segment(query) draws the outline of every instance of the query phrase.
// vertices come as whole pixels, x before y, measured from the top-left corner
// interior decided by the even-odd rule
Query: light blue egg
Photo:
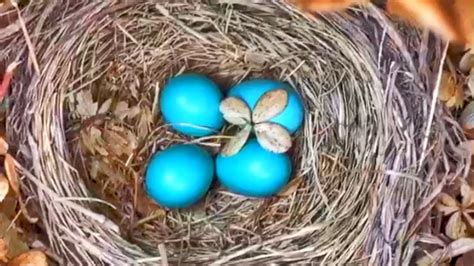
[[[210,188],[214,174],[214,161],[208,152],[196,145],[178,144],[157,153],[152,157],[147,168],[145,176],[145,185],[148,195],[159,204],[165,207],[172,208],[187,208],[200,200]]]
[[[217,84],[210,79],[203,75],[197,74],[190,73],[186,74],[182,74],[170,79],[163,88],[160,95],[160,106],[163,117],[166,123],[171,125],[177,131],[183,134],[194,137],[200,137],[210,135],[219,131],[222,127],[224,123],[223,117],[219,110],[219,105],[223,97],[222,93]]]
[[[244,100],[252,110],[262,95],[269,91],[277,89],[284,89],[288,92],[289,98],[287,106],[284,111],[269,121],[277,123],[283,126],[292,134],[296,132],[302,125],[304,117],[304,107],[301,99],[297,92],[287,83],[266,79],[255,79],[253,80],[247,80],[236,85],[229,90],[228,95],[240,98]]]
[[[251,197],[268,197],[277,194],[289,181],[292,170],[291,160],[287,154],[279,154],[268,151],[260,146],[256,139],[250,139],[240,151],[235,155],[226,157],[219,154],[216,159],[216,172],[218,179],[223,186],[235,193]]]

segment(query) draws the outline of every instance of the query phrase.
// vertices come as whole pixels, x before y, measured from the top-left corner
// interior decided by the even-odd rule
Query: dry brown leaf
[[[11,155],[10,154],[6,154],[4,161],[4,166],[6,175],[10,183],[10,185],[14,192],[18,195],[20,194],[20,190],[19,179],[17,171],[15,165],[15,161]]]
[[[472,188],[466,183],[463,183],[460,188],[462,199],[462,205],[464,206],[468,206],[474,203],[474,192]]]
[[[278,89],[276,90],[268,91],[260,97],[253,110],[252,115],[252,123],[260,123],[268,121],[276,116],[282,112],[286,107],[288,103],[288,92],[283,89]]]
[[[455,93],[452,98],[451,98],[446,102],[446,106],[449,108],[451,108],[458,109],[462,107],[464,103],[464,91],[461,85],[457,85],[456,88]]]
[[[254,126],[254,129],[257,140],[262,147],[270,151],[277,153],[283,153],[287,151],[291,148],[292,144],[291,136],[287,130],[283,127],[275,123],[265,122],[267,123],[261,123]]]
[[[444,37],[445,39],[459,41],[463,43],[467,42],[463,27],[459,21],[457,12],[453,5],[443,0],[423,0],[411,1],[387,0],[386,7],[387,11],[391,14],[399,16],[415,24],[428,28]]]
[[[421,258],[416,261],[416,265],[419,266],[432,266],[439,265],[439,261],[443,261],[443,250],[439,249],[437,250],[436,250],[430,254],[428,254]]]
[[[238,98],[234,97],[228,97],[221,102],[219,107],[220,111],[223,115],[224,119],[230,123],[236,125],[243,125],[247,124],[251,122],[251,113],[250,109],[245,102]]]
[[[4,239],[0,239],[0,261],[2,262],[6,262],[8,260],[7,257],[9,250],[8,245]]]
[[[458,206],[458,204],[456,200],[452,197],[449,195],[445,193],[441,193],[440,197],[439,199],[442,204],[450,207],[454,207]]]
[[[126,118],[132,119],[137,116],[140,112],[140,108],[138,106],[130,107],[129,106],[127,102],[122,101],[120,102],[119,102],[115,108],[114,113],[120,120],[122,120]]]
[[[3,201],[7,195],[8,194],[10,185],[8,179],[2,174],[0,174],[0,202],[4,202]]]
[[[29,251],[22,254],[16,257],[7,264],[9,266],[48,266],[47,257],[43,252],[35,250],[34,250],[33,251]]]
[[[455,94],[456,88],[456,82],[455,78],[451,73],[447,71],[443,71],[441,81],[438,97],[440,101],[447,101],[452,98]]]
[[[222,152],[221,152],[223,156],[230,156],[234,155],[240,151],[245,144],[250,135],[251,130],[251,126],[249,125],[245,127],[233,137],[229,140],[222,150]]]
[[[21,239],[17,229],[14,225],[12,227],[12,220],[6,216],[3,212],[0,212],[0,234],[9,247],[7,257],[10,258],[17,256],[22,253],[28,251],[28,245]]]
[[[474,250],[474,239],[472,238],[461,238],[449,244],[447,248],[447,257],[452,258],[456,257],[460,255],[465,254],[469,252]]]
[[[76,96],[76,101],[77,103],[75,112],[80,116],[83,117],[88,117],[96,115],[98,110],[98,103],[93,101],[92,92],[89,90],[82,90],[78,92],[77,92],[75,98]]]
[[[461,214],[460,212],[455,212],[449,219],[446,226],[446,235],[452,239],[456,240],[467,236],[467,228],[466,224],[462,221]]]
[[[7,154],[9,147],[8,143],[6,142],[4,138],[0,137],[0,155],[4,155]]]
[[[293,0],[294,3],[299,7],[306,10],[314,12],[322,12],[339,11],[352,6],[358,4],[364,5],[369,3],[369,0]]]
[[[103,103],[102,104],[98,111],[98,114],[104,114],[108,112],[109,111],[112,104],[113,100],[114,99],[110,98],[108,99]]]

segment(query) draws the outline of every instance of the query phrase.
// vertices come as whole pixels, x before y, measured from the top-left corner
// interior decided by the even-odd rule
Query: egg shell
[[[217,84],[207,77],[203,75],[192,73],[188,73],[179,75],[170,79],[163,88],[160,94],[160,107],[162,115],[166,123],[171,125],[177,131],[188,136],[197,137],[207,136],[218,132],[224,124],[224,120],[222,115],[219,110],[219,105],[223,97],[223,95]]]
[[[234,86],[229,90],[228,95],[231,96],[240,98],[246,102],[249,107],[253,110],[260,97],[269,91],[279,89],[285,89],[288,93],[288,103],[285,110],[270,120],[272,122],[277,123],[283,126],[292,134],[296,132],[302,125],[304,117],[304,107],[300,96],[288,83],[267,79],[254,79],[250,80],[244,81]]]
[[[214,161],[208,152],[202,148],[196,145],[184,144],[177,144],[155,154],[151,159],[146,170],[145,181],[146,190],[149,196],[159,204],[165,207],[172,208],[186,208],[196,203],[204,196],[211,186],[214,174]]]
[[[219,182],[226,188],[235,193],[250,197],[255,197],[259,198],[272,196],[284,188],[290,178],[292,170],[291,160],[287,154],[278,154],[268,151],[261,147],[256,139],[250,139],[238,153],[232,156],[224,156],[220,153],[216,158],[216,171]]]

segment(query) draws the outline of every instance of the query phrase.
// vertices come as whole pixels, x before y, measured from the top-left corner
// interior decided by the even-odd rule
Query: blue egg
[[[163,88],[160,95],[160,106],[163,117],[166,123],[171,125],[175,130],[183,134],[194,137],[199,137],[211,135],[219,131],[225,123],[222,115],[219,110],[219,105],[223,97],[223,95],[217,84],[210,79],[203,75],[190,73],[188,74],[182,74],[170,79]]]
[[[211,186],[214,174],[214,161],[208,152],[196,145],[179,144],[170,147],[154,155],[150,161],[145,174],[145,185],[148,195],[159,204],[165,207],[172,208],[185,208],[190,206],[197,202],[204,196]]]
[[[216,159],[216,171],[218,179],[226,188],[235,193],[251,197],[268,197],[278,193],[289,181],[292,170],[291,160],[287,154],[277,154],[262,148],[256,139],[250,139],[240,151],[235,155],[226,157],[219,154]]]
[[[289,98],[287,106],[284,111],[269,121],[282,125],[292,134],[296,132],[302,125],[304,117],[304,107],[301,99],[297,92],[287,83],[266,79],[255,79],[246,81],[245,81],[233,87],[229,90],[228,95],[240,98],[245,101],[252,110],[262,95],[269,91],[277,89],[284,89],[288,92]]]

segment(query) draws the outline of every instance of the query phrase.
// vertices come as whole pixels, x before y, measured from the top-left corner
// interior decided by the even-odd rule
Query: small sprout
[[[278,89],[267,92],[261,96],[252,112],[245,102],[238,98],[234,97],[230,97],[223,100],[220,106],[220,110],[227,122],[242,127],[242,130],[237,133],[223,148],[222,153],[225,156],[231,156],[239,152],[249,138],[252,129],[254,129],[258,141],[263,148],[276,153],[283,153],[287,151],[291,148],[291,135],[284,127],[268,121],[281,113],[286,107],[288,103],[288,93],[283,89]]]
[[[291,148],[292,143],[291,141],[291,137],[287,130],[283,127],[275,123],[266,122],[268,123],[261,123],[254,126],[255,133],[258,141],[261,146],[266,149],[276,153],[283,153],[287,151]]]
[[[235,97],[229,97],[222,101],[220,105],[220,111],[223,115],[225,120],[232,124],[237,125],[248,125],[251,121],[251,113],[250,109],[245,102]]]

